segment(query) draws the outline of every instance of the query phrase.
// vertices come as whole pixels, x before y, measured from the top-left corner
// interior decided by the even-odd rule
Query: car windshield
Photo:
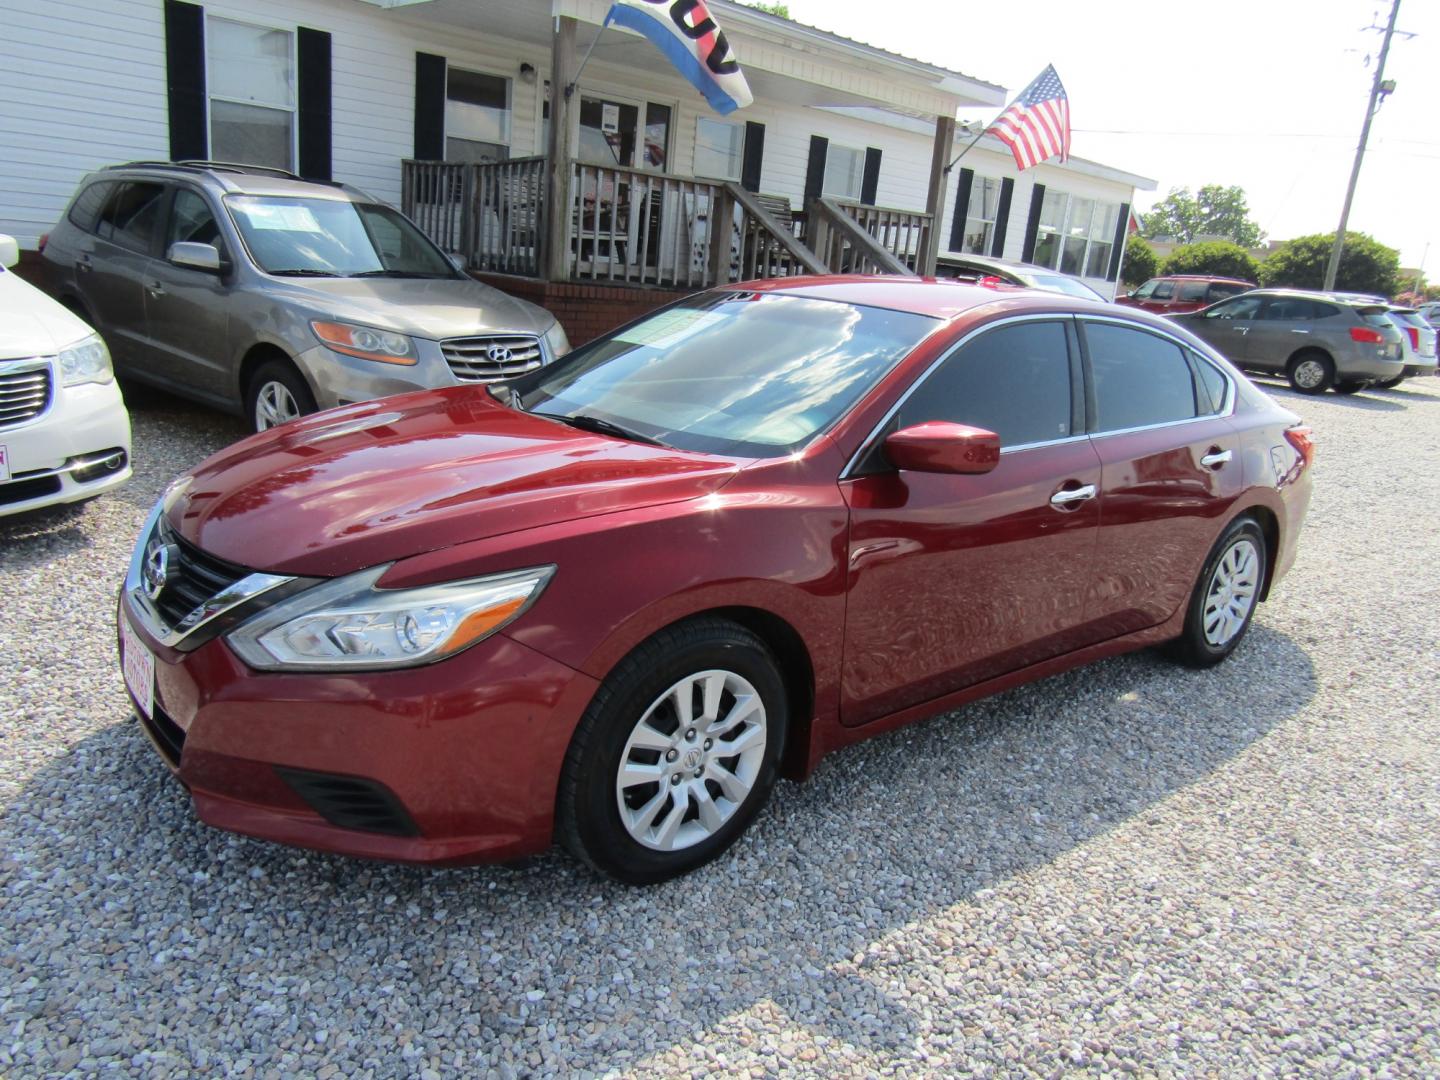
[[[225,200],[251,256],[264,272],[280,276],[455,278],[458,272],[451,263],[411,222],[390,207],[338,199],[235,195]]]
[[[1025,273],[1028,283],[1034,287],[1090,300],[1099,300],[1103,302],[1104,298],[1096,290],[1073,278],[1055,274]]]
[[[527,410],[594,426],[598,421],[641,438],[681,449],[755,457],[774,456],[796,450],[832,424],[940,322],[927,316],[792,295],[722,292],[688,298],[572,352],[559,362],[510,382],[514,403]]]

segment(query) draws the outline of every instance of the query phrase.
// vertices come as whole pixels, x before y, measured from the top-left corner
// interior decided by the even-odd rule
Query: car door
[[[1169,306],[1175,295],[1176,284],[1173,280],[1165,279],[1159,279],[1148,296],[1142,299],[1138,306],[1146,310],[1163,313],[1168,310]]]
[[[1249,334],[1247,364],[1252,368],[1272,372],[1283,372],[1290,357],[1300,348],[1317,342],[1316,331],[1317,304],[1307,298],[1272,294],[1266,301]],[[1336,314],[1338,309],[1320,304]]]
[[[1234,391],[1230,377],[1171,337],[1144,327],[1088,318],[1081,320],[1090,404],[1091,441],[1101,461],[1100,512],[1092,591],[1086,614],[1087,624],[1107,638],[1163,623],[1188,598],[1203,560],[1224,516],[1244,488],[1238,434],[1227,417]]]
[[[1255,326],[1262,304],[1262,297],[1247,295],[1216,304],[1200,312],[1185,316],[1177,320],[1211,345],[1237,366],[1244,366],[1250,358],[1250,335]]]
[[[916,384],[840,487],[850,507],[849,577],[842,684],[842,723],[858,725],[1086,644],[1081,624],[1092,571],[1101,462],[1083,431],[1078,356],[1072,357],[1073,326],[1067,317],[1015,320],[986,330],[953,351]],[[947,420],[987,428],[1001,435],[1003,453],[995,470],[980,476],[897,471],[886,462],[880,443],[888,432],[931,420]]]
[[[183,184],[174,188],[159,257],[152,262],[144,279],[146,312],[151,353],[148,362],[151,373],[222,401],[235,401],[239,391],[231,372],[228,336],[228,302],[230,290],[222,275],[177,265],[167,258],[172,245],[183,241],[216,245],[224,259],[228,253],[217,223],[215,210],[201,192]]]
[[[145,368],[147,349],[143,281],[152,263],[166,195],[165,184],[148,181],[127,181],[118,185],[97,217],[93,243],[76,256],[77,287],[89,311],[95,317],[118,366],[134,373]]]

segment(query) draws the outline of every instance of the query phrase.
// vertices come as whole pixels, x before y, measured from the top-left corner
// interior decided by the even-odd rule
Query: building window
[[[1107,277],[1120,205],[1075,196],[1047,189],[1044,197],[1033,259],[1033,263],[1073,275],[1102,279]]]
[[[260,165],[289,170],[293,168],[295,137],[295,84],[294,35],[288,31],[260,27],[212,17],[207,20],[206,46],[208,63],[210,156],[217,160]]]
[[[865,149],[841,146],[831,142],[828,147],[822,191],[825,196],[855,201],[861,197],[865,162]]]
[[[446,78],[447,95],[445,116],[446,160],[461,162],[492,162],[508,159],[511,135],[510,81],[505,78],[449,66]]]
[[[694,175],[704,177],[737,181],[741,177],[744,137],[744,130],[741,125],[713,120],[705,117],[699,117],[697,123],[694,168]]]
[[[989,255],[996,226],[998,206],[1002,182],[995,178],[974,177],[972,184],[962,244],[962,252]]]

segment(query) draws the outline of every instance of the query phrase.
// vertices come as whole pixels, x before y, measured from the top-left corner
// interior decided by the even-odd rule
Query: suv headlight
[[[387,564],[318,585],[261,612],[227,636],[228,643],[250,667],[262,670],[355,670],[412,667],[448,657],[483,640],[518,617],[537,599],[556,569],[548,566],[411,589],[391,590],[376,588],[375,583],[390,568]]]
[[[58,353],[58,359],[62,385],[67,387],[88,383],[110,383],[113,379],[113,371],[107,347],[97,334],[91,334]]]
[[[544,335],[545,341],[551,360],[558,359],[572,350],[566,333],[558,320]]]
[[[340,353],[378,362],[408,366],[416,365],[418,359],[412,339],[404,334],[353,324],[338,322],[312,321],[311,326],[318,339],[329,348]]]

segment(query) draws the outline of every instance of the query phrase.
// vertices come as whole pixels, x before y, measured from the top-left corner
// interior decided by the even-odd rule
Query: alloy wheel
[[[759,693],[749,681],[732,671],[713,669],[689,675],[676,682],[651,704],[633,728],[621,756],[614,787],[621,821],[632,840],[655,851],[678,851],[695,845],[714,835],[745,803],[755,785],[764,761],[768,733],[766,708]]]
[[[1294,380],[1298,386],[1308,389],[1312,389],[1321,385],[1325,378],[1326,372],[1324,365],[1319,360],[1307,359],[1297,364],[1294,371]]]
[[[1242,537],[1229,547],[1217,562],[1208,587],[1203,612],[1203,628],[1206,641],[1217,649],[1227,644],[1241,631],[1256,602],[1259,584],[1260,560],[1258,550],[1251,539]]]
[[[261,386],[256,397],[255,412],[255,423],[257,431],[263,431],[301,416],[301,411],[289,389],[281,382],[271,379]]]

